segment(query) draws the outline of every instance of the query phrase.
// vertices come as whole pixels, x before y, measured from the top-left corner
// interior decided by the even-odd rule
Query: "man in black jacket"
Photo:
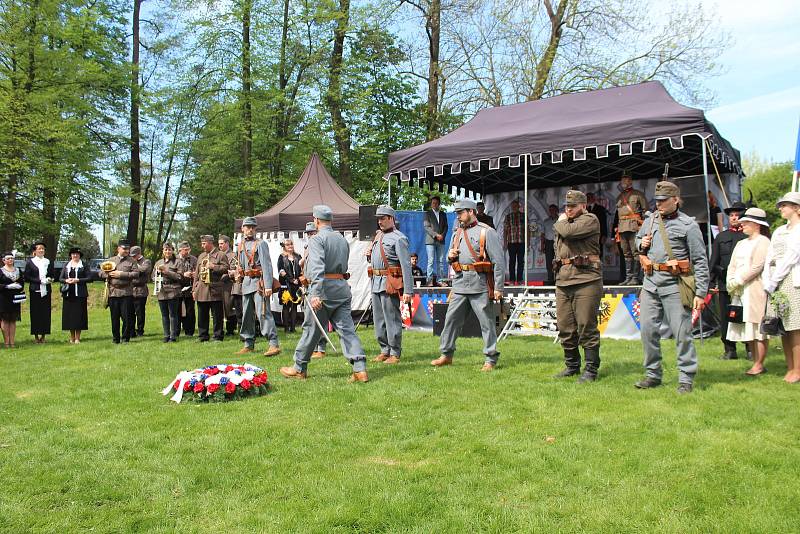
[[[720,333],[725,352],[720,359],[737,359],[736,344],[726,339],[728,327],[727,311],[730,300],[726,285],[727,270],[731,259],[733,250],[737,242],[748,237],[742,233],[739,219],[746,209],[744,203],[736,201],[728,208],[724,210],[729,219],[729,228],[718,234],[713,244],[710,262],[710,288],[716,288],[720,310]]]

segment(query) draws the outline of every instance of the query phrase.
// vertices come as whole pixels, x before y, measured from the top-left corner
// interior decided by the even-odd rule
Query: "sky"
[[[777,162],[794,160],[800,118],[800,1],[762,0],[757,2],[742,0],[721,0],[716,5],[722,28],[732,35],[734,42],[718,60],[727,72],[721,76],[709,79],[705,84],[717,94],[716,107],[707,111],[707,116],[728,140],[745,155],[754,151],[761,158]]]

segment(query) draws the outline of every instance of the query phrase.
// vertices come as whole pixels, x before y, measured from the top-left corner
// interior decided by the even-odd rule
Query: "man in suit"
[[[428,285],[435,285],[437,277],[446,277],[447,273],[447,267],[445,263],[445,239],[448,229],[447,217],[445,212],[440,210],[441,198],[434,195],[431,199],[431,209],[426,212],[424,219],[425,241],[428,260],[427,269]]]

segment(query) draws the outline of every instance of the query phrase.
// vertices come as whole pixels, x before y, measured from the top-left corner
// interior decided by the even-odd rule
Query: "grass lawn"
[[[399,366],[369,365],[370,384],[347,385],[348,366],[340,355],[312,362],[306,383],[286,381],[276,370],[289,363],[298,335],[281,336],[284,353],[270,360],[258,355],[246,360],[266,368],[274,389],[265,397],[221,404],[174,404],[159,393],[179,371],[208,364],[237,362],[238,338],[211,345],[184,338],[176,344],[162,345],[159,312],[150,304],[146,337],[123,346],[111,344],[108,312],[95,308],[90,313],[90,328],[80,346],[69,345],[60,329],[60,311],[54,313],[54,333],[44,346],[32,344],[27,317],[19,326],[18,349],[0,351],[7,373],[0,396],[0,529],[5,532],[413,532],[652,531],[797,532],[800,507],[798,389],[781,382],[786,367],[776,342],[767,358],[768,375],[754,379],[743,376],[748,361],[718,361],[722,348],[718,338],[698,345],[701,365],[693,395],[678,396],[673,342],[665,341],[665,386],[651,391],[637,391],[632,384],[643,375],[639,342],[605,341],[602,347],[601,381],[587,386],[550,377],[562,367],[559,347],[546,338],[513,338],[502,343],[500,367],[491,374],[480,373],[480,340],[460,340],[453,367],[433,370],[428,361],[437,356],[438,338],[422,333],[406,333],[404,358]],[[378,350],[371,328],[360,335],[370,356]]]

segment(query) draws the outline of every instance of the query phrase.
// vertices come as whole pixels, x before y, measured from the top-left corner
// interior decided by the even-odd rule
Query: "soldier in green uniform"
[[[693,218],[679,211],[680,193],[678,186],[671,182],[661,181],[656,184],[655,195],[657,212],[650,215],[636,237],[637,248],[642,252],[642,265],[646,275],[640,295],[640,325],[644,354],[645,378],[634,385],[638,388],[643,389],[659,386],[662,381],[662,364],[660,327],[663,322],[667,323],[676,341],[679,381],[678,393],[691,393],[698,365],[696,352],[691,334],[693,310],[703,311],[709,282],[709,270],[705,247],[700,228]]]
[[[596,380],[600,364],[600,335],[597,324],[597,315],[602,294],[602,277],[600,251],[600,226],[597,217],[586,210],[587,196],[578,190],[569,190],[566,195],[566,208],[554,225],[555,241],[555,258],[553,268],[556,275],[556,301],[557,325],[565,359],[565,368],[555,377],[568,377],[579,373],[581,362],[579,347],[584,348],[585,369],[578,381],[582,383]]]
[[[334,325],[341,341],[344,355],[353,367],[349,382],[367,382],[366,357],[360,341],[355,332],[351,311],[352,295],[348,281],[349,245],[343,236],[332,228],[332,211],[328,206],[318,205],[313,208],[314,223],[319,233],[309,240],[307,257],[304,263],[304,275],[309,281],[304,312],[303,331],[295,351],[293,367],[280,367],[280,373],[287,378],[304,380],[307,376],[307,368],[312,352],[317,345],[322,333],[314,318],[312,308],[322,326],[330,322]]]
[[[637,257],[636,240],[636,234],[642,226],[644,214],[648,207],[648,202],[643,192],[634,189],[632,185],[633,181],[631,176],[625,174],[621,179],[620,184],[622,191],[618,196],[616,202],[616,210],[614,222],[615,237],[618,241],[622,250],[626,272],[626,279],[619,285],[636,285],[641,283],[641,272]]]
[[[434,366],[439,367],[452,364],[456,340],[461,330],[469,308],[472,308],[480,324],[484,345],[485,361],[481,371],[492,371],[498,362],[499,356],[496,345],[497,336],[493,310],[491,300],[501,300],[504,280],[503,252],[497,232],[485,223],[479,223],[476,217],[477,207],[474,201],[464,199],[457,202],[455,206],[459,227],[455,234],[447,257],[455,273],[448,302],[448,307],[441,336],[440,349],[441,356],[430,363]]]
[[[198,332],[199,342],[209,342],[209,312],[213,322],[213,340],[218,341],[224,340],[223,322],[224,308],[223,304],[224,292],[223,276],[227,275],[229,268],[228,257],[215,246],[216,241],[212,235],[202,235],[201,240],[201,247],[203,251],[198,257],[197,268],[194,279],[193,296],[197,304]]]
[[[229,265],[229,271],[222,277],[224,291],[223,302],[223,314],[225,318],[225,331],[227,335],[233,336],[238,323],[237,309],[241,307],[241,288],[239,287],[238,295],[234,294],[234,289],[237,284],[236,279],[237,273],[233,266],[237,260],[235,252],[231,248],[231,238],[221,233],[218,237],[218,245],[219,249],[227,258]],[[237,295],[239,303],[237,307]]]

